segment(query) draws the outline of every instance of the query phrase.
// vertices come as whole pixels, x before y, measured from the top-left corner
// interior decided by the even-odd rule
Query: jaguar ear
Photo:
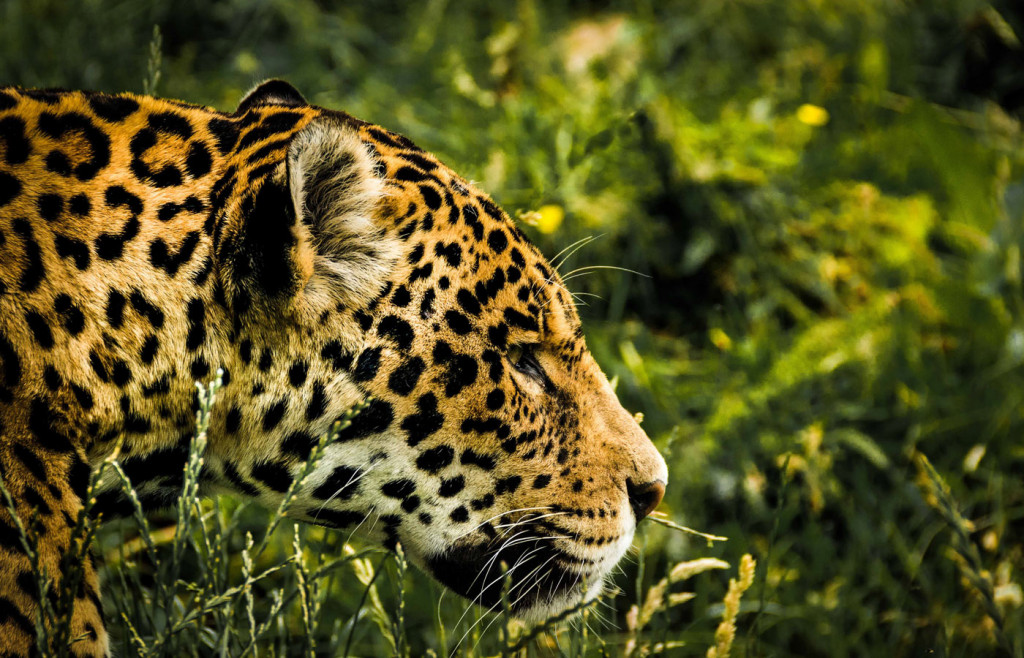
[[[296,88],[286,81],[278,79],[270,79],[258,85],[247,93],[237,107],[236,114],[241,114],[254,107],[261,105],[308,106],[307,101]]]
[[[376,162],[353,126],[333,117],[321,117],[302,129],[293,139],[287,155],[287,181],[302,243],[309,249],[299,249],[300,270],[309,275],[306,287],[307,294],[326,293],[346,304],[363,303],[376,294],[392,269],[400,248],[397,238],[387,233],[374,218],[384,195],[384,183],[376,171]]]
[[[364,305],[378,293],[398,257],[399,239],[383,229],[377,219],[384,196],[384,183],[375,170],[375,161],[355,128],[341,118],[329,115],[316,117],[293,136],[285,158],[274,173],[244,197],[219,234],[215,231],[220,275],[232,307],[241,314],[254,304],[264,308],[292,303],[297,297],[318,298],[350,306]]]

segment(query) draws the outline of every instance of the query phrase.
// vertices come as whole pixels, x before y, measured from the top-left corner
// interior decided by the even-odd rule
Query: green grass
[[[1021,578],[1024,566],[1024,289],[1024,154],[1021,125],[1024,18],[1016,3],[949,0],[931,2],[738,0],[607,2],[338,3],[291,0],[168,3],[12,0],[0,6],[0,79],[27,85],[143,90],[231,109],[247,87],[266,76],[286,77],[315,101],[405,133],[494,196],[549,254],[593,236],[561,269],[613,265],[642,273],[591,269],[567,282],[581,297],[588,344],[669,462],[668,518],[730,540],[716,543],[649,523],[615,583],[623,593],[587,612],[587,623],[541,632],[529,655],[622,655],[630,640],[629,614],[680,561],[716,557],[734,566],[671,587],[695,597],[654,614],[637,641],[679,655],[703,655],[714,642],[729,582],[746,552],[758,559],[756,579],[741,601],[733,656],[1021,655],[1023,644]],[[451,653],[494,655],[530,632],[467,609],[394,555],[349,543],[345,535],[308,528],[283,523],[265,540],[273,514],[225,498],[191,504],[222,553],[208,564],[205,540],[182,552],[176,578],[164,576],[172,540],[157,544],[154,559],[133,519],[98,530],[99,547],[138,546],[107,571],[110,616],[119,644],[131,656],[133,625],[147,645],[193,605],[278,568],[180,633],[181,645],[210,656],[227,628],[232,654],[266,623],[261,655],[301,654],[313,637],[322,656],[348,644],[352,655]],[[133,578],[143,590],[170,595],[167,619],[150,620]],[[154,537],[194,536],[158,516],[149,519]],[[242,560],[249,533],[254,538],[251,568]]]

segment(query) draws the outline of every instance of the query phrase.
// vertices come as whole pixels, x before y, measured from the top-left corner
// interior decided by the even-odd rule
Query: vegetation
[[[1024,246],[1024,12],[1011,0],[855,1],[709,0],[704,1],[335,3],[300,0],[185,2],[10,0],[0,6],[0,80],[26,85],[149,91],[230,109],[251,84],[270,75],[288,78],[312,100],[404,132],[492,194],[550,255],[583,240],[563,273],[582,298],[589,345],[671,464],[664,512],[676,522],[730,539],[716,542],[647,522],[613,596],[558,629],[525,629],[501,615],[482,619],[393,554],[351,543],[341,534],[284,523],[267,535],[274,514],[229,500],[184,501],[177,515],[103,526],[97,542],[107,557],[108,614],[121,655],[241,655],[254,639],[251,655],[516,655],[718,655],[1021,655],[1024,557],[1024,292],[1021,251]]]

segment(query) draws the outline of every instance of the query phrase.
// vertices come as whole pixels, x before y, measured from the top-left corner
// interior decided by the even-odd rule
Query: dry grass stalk
[[[623,653],[627,658],[635,653],[640,656],[659,652],[663,649],[646,645],[638,647],[637,637],[650,622],[658,611],[676,606],[693,599],[695,595],[689,592],[667,593],[670,586],[712,569],[725,569],[729,567],[728,563],[715,558],[701,558],[695,560],[678,563],[670,570],[669,574],[651,587],[647,592],[641,605],[632,604],[626,618],[629,637]]]
[[[739,580],[730,579],[728,591],[723,601],[724,605],[723,618],[716,630],[715,637],[715,646],[708,648],[707,658],[726,658],[730,653],[736,630],[736,621],[740,608],[741,595],[753,584],[756,562],[750,554],[745,554],[741,559],[739,570]]]

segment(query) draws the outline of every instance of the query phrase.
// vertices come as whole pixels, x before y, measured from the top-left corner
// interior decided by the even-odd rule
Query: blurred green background
[[[1020,655],[1024,532],[1024,304],[1020,258],[1024,237],[1024,46],[1024,8],[1018,3],[969,0],[751,0],[334,2],[307,0],[185,0],[180,2],[7,0],[0,4],[0,82],[134,92],[156,79],[156,93],[231,110],[247,88],[265,77],[286,77],[311,100],[402,132],[478,184],[517,217],[547,255],[592,236],[562,269],[615,265],[641,274],[594,268],[566,278],[579,294],[590,347],[671,464],[665,510],[679,523],[730,538],[714,545],[655,526],[643,532],[645,583],[679,560],[714,555],[735,564],[748,551],[758,559],[758,578],[743,604],[734,656]],[[658,640],[687,642],[672,653],[702,656],[720,613],[726,577],[697,580],[694,601],[665,613]],[[410,586],[408,633],[414,654],[431,641],[430,620],[438,590],[421,579]],[[941,514],[914,458],[926,454],[950,487],[966,523]],[[154,25],[160,29],[160,78],[147,71]],[[613,646],[628,600],[608,611],[607,641]],[[631,594],[638,567],[634,560],[617,584]]]

